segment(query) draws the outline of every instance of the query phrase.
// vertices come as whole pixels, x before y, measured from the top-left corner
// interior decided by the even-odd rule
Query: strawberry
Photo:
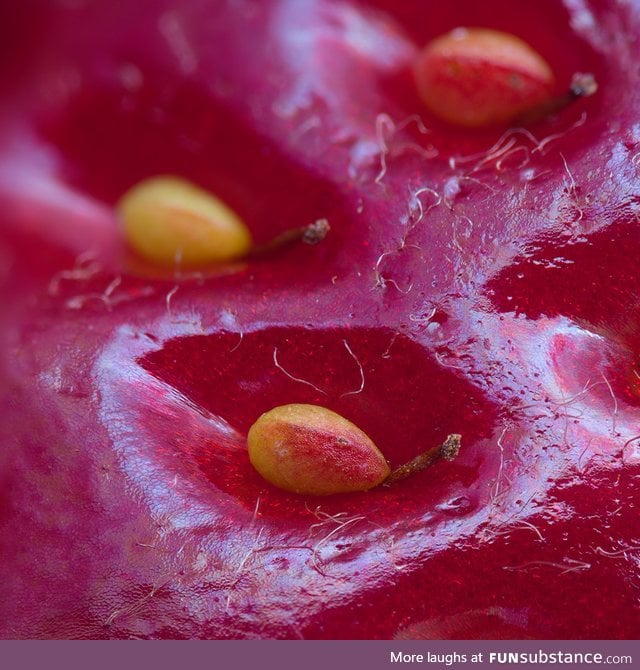
[[[637,502],[640,472],[636,304],[640,135],[636,58],[640,13],[629,3],[420,2],[295,0],[217,1],[51,2],[2,6],[4,107],[0,117],[1,474],[0,537],[3,559],[0,636],[20,638],[635,638],[640,625]],[[562,99],[577,73],[591,73],[597,94],[529,116],[468,129],[437,117],[417,89],[415,69],[428,44],[459,26],[496,30],[523,41],[548,64],[555,82],[539,103]],[[247,432],[261,415],[283,405],[315,405],[342,416],[374,442],[392,471],[460,434],[460,454],[369,490],[320,496],[283,490],[265,481],[248,459]],[[168,174],[219,201],[250,231],[253,251],[209,264],[161,263],[132,249],[122,219],[122,199],[141,183]]]

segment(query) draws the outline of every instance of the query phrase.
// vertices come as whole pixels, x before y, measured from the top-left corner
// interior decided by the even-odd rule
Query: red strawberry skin
[[[143,1],[132,4],[52,2],[3,7],[0,150],[0,566],[0,636],[4,638],[637,638],[640,625],[639,446],[637,265],[640,143],[637,54],[640,15],[634,5],[611,2],[455,3],[286,2]],[[482,25],[516,34],[544,55],[562,87],[576,70],[595,73],[599,93],[524,131],[451,131],[423,112],[412,79],[412,62],[425,42],[459,25]],[[321,499],[288,494],[267,485],[248,464],[245,433],[261,412],[286,403],[322,404],[354,422],[372,438],[394,468],[454,433],[463,435],[460,455],[385,489]],[[174,173],[218,194],[246,220],[259,244],[288,229],[326,217],[332,229],[315,247],[299,244],[206,274],[159,273],[132,258],[124,246],[113,208],[119,197],[142,178]]]

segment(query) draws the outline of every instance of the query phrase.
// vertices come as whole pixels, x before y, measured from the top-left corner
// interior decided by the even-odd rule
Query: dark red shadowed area
[[[112,83],[81,90],[59,114],[45,114],[39,122],[45,141],[56,146],[63,159],[59,176],[74,188],[112,206],[133,186],[146,178],[162,174],[179,175],[215,194],[239,214],[250,228],[257,245],[264,244],[286,230],[307,225],[319,218],[330,216],[334,224],[334,235],[340,235],[340,202],[342,195],[337,188],[307,171],[301,170],[270,141],[262,138],[210,94],[194,83],[184,82],[168,89],[161,73],[146,73],[143,85],[133,90],[124,90]],[[289,197],[292,192],[306,195],[304,200]]]
[[[332,329],[328,331],[292,328],[274,328],[240,335],[234,333],[180,338],[167,342],[163,348],[144,357],[139,364],[155,376],[178,390],[197,405],[222,418],[244,434],[259,415],[277,406],[290,403],[301,403],[322,405],[348,418],[372,438],[393,466],[400,465],[425,450],[442,443],[449,434],[464,431],[470,442],[489,435],[494,430],[491,417],[496,412],[472,385],[442,366],[417,343],[388,329]]]
[[[258,638],[635,638],[640,627],[638,484],[640,467],[636,308],[640,134],[637,129],[640,16],[633,5],[609,2],[344,2],[273,0],[262,3],[144,0],[129,6],[104,0],[86,3],[50,1],[1,7],[4,106],[0,116],[0,493],[0,637],[113,639]],[[553,66],[561,92],[577,70],[595,73],[599,92],[525,129],[458,130],[432,119],[420,106],[410,68],[426,41],[459,25],[484,26],[513,33],[529,42]],[[316,246],[296,245],[196,276],[176,271],[161,278],[128,258],[112,205],[137,180],[159,173],[177,174],[214,191],[244,216],[259,242],[322,217],[332,225],[328,237]],[[367,432],[394,466],[460,432],[462,452],[392,486],[324,499],[287,494],[268,485],[250,468],[245,433],[262,411],[290,402],[310,402],[334,409]]]
[[[547,235],[528,244],[524,253],[487,285],[487,294],[499,310],[524,314],[529,318],[564,315],[627,345],[637,346],[639,299],[634,286],[637,266],[633,251],[640,245],[640,230],[634,213],[629,212],[622,218],[599,230],[578,236],[573,235],[570,231]]]
[[[222,419],[243,436],[261,414],[277,406],[292,403],[315,404],[333,410],[353,422],[371,438],[393,468],[440,444],[452,433],[463,433],[468,452],[479,439],[488,437],[495,430],[496,410],[475,388],[441,365],[421,347],[404,336],[387,329],[316,330],[296,328],[272,328],[242,335],[230,333],[184,337],[168,341],[162,348],[146,355],[139,362],[143,368],[178,391],[197,407]],[[213,443],[204,442],[185,445],[187,458],[194,460],[212,483],[248,504],[255,500],[265,485],[247,465],[247,455],[243,447],[222,457]],[[264,500],[291,507],[292,513],[300,509],[300,498],[270,488],[262,494]],[[431,497],[430,472],[416,474],[417,484],[407,484],[412,489],[422,488],[424,496]],[[460,475],[473,459],[460,458],[460,467],[448,467]],[[322,506],[339,507],[343,500],[322,500]],[[360,499],[348,503],[359,508],[372,502]],[[375,496],[385,505],[390,505],[388,493]],[[435,476],[439,480],[447,468],[440,465]],[[394,489],[401,492],[406,486],[398,484]]]
[[[640,306],[635,285],[637,263],[632,250],[640,246],[639,230],[634,216],[627,215],[622,221],[617,221],[603,229],[577,238],[568,234],[547,236],[530,244],[523,255],[487,285],[487,295],[500,311],[526,315],[531,318],[566,316],[603,340],[599,343],[594,339],[586,348],[581,343],[571,355],[576,362],[568,367],[560,362],[559,367],[597,369],[599,365],[592,365],[592,356],[601,359],[600,366],[618,401],[637,406],[639,401],[638,364],[640,360]],[[570,352],[576,345],[566,344],[560,352]],[[600,377],[599,381],[606,395],[608,390]]]

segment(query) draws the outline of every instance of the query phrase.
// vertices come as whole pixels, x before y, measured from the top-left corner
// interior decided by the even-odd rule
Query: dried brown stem
[[[312,223],[305,226],[289,229],[281,233],[271,240],[261,245],[253,247],[249,255],[252,257],[261,256],[272,252],[292,243],[300,240],[305,244],[314,245],[322,241],[331,229],[327,219],[321,218]]]
[[[560,110],[568,106],[579,99],[592,96],[597,92],[598,88],[597,82],[593,74],[589,73],[575,73],[572,78],[569,88],[565,93],[543,103],[531,110],[525,113],[517,119],[517,125],[527,125],[541,120],[547,116]]]
[[[441,459],[452,461],[457,457],[461,446],[461,434],[449,434],[442,445],[430,449],[420,454],[408,462],[393,470],[384,483],[384,485],[390,485],[429,467]]]

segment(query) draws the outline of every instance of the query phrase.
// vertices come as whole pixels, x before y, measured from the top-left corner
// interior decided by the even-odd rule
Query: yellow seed
[[[376,486],[386,479],[391,471],[383,455],[369,437],[355,425],[335,412],[319,406],[300,404],[291,404],[274,408],[261,416],[252,426],[248,435],[248,450],[251,463],[264,478],[276,487],[299,494],[320,495],[365,491]]]
[[[142,181],[127,192],[120,200],[118,208],[125,236],[131,247],[142,257],[154,263],[165,265],[181,264],[186,267],[202,266],[229,261],[242,257],[250,250],[252,242],[248,228],[237,214],[215,196],[187,181],[174,176],[159,176]]]

